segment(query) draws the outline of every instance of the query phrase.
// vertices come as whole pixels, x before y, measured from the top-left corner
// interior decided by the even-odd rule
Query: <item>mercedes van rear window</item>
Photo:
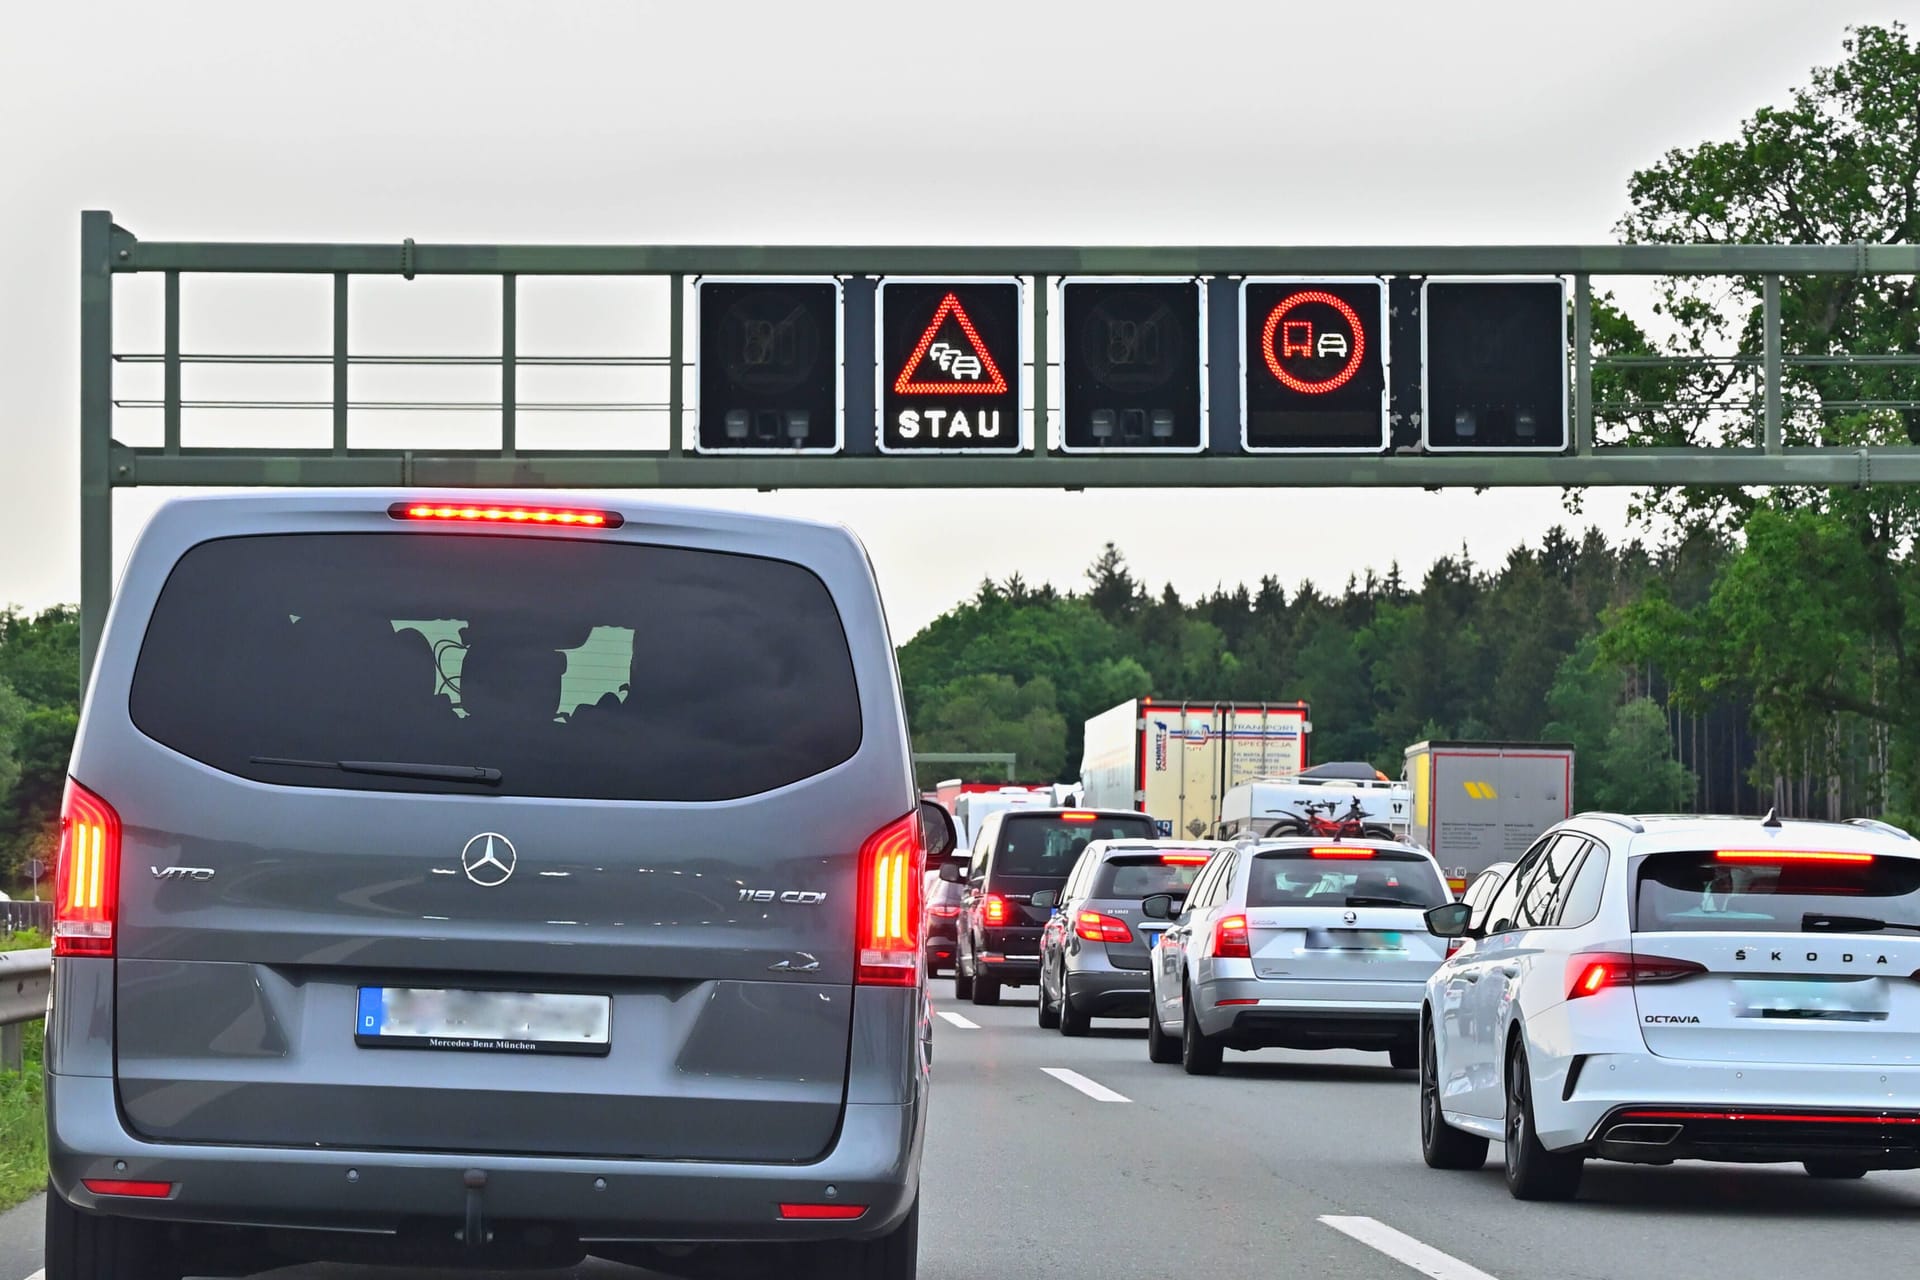
[[[819,577],[790,562],[699,550],[545,537],[397,533],[246,536],[200,544],[181,557],[156,602],[132,680],[130,713],[142,733],[228,774],[284,785],[620,800],[713,801],[755,794],[815,775],[849,759],[860,745],[861,723],[852,657],[836,606]]]
[[[992,874],[1031,877],[1057,877],[1064,880],[1087,845],[1095,840],[1152,839],[1158,834],[1150,816],[1065,813],[1013,814],[1005,816],[991,868]]]
[[[1634,928],[1639,931],[1723,931],[1798,932],[1809,930],[1873,933],[1888,925],[1920,926],[1920,859],[1852,852],[1756,850],[1659,853],[1643,859],[1637,872]]]
[[[1415,854],[1378,850],[1366,852],[1356,849],[1318,856],[1308,849],[1261,852],[1252,859],[1246,901],[1247,907],[1322,906],[1406,906],[1426,909],[1447,903],[1452,898],[1428,859]]]

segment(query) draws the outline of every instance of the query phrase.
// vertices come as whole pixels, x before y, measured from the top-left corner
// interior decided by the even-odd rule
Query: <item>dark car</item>
[[[919,898],[926,857],[951,849],[951,822],[915,790],[893,651],[868,556],[842,527],[645,504],[312,491],[178,500],[154,515],[125,568],[88,693],[64,806],[47,1064],[47,1280],[175,1280],[329,1259],[488,1269],[572,1265],[589,1254],[673,1272],[913,1280],[930,1055]]]
[[[1016,809],[990,814],[975,837],[970,862],[951,859],[940,870],[943,881],[964,883],[955,979],[956,996],[979,1005],[997,1004],[1003,987],[1031,985],[1038,981],[1040,935],[1052,912],[1031,904],[1032,894],[1046,890],[1058,891],[1088,845],[1097,840],[1152,839],[1157,834],[1153,818],[1139,812],[1050,809]]]
[[[928,872],[926,878],[925,893],[927,919],[925,929],[925,963],[929,975],[954,971],[957,955],[958,924],[964,890],[962,885],[942,879],[937,872]]]
[[[1150,1008],[1150,960],[1153,944],[1165,923],[1146,919],[1139,908],[1142,900],[1157,893],[1184,896],[1219,845],[1181,840],[1116,840],[1090,843],[1060,890],[1035,893],[1034,906],[1054,909],[1042,935],[1037,1024],[1071,1037],[1087,1034],[1092,1017],[1145,1018]]]

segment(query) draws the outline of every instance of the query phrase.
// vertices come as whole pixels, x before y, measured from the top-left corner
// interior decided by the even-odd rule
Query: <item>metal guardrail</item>
[[[7,952],[0,952],[0,1070],[19,1070],[23,1064],[23,1026],[45,1016],[50,993],[52,973],[52,953],[50,948]]]

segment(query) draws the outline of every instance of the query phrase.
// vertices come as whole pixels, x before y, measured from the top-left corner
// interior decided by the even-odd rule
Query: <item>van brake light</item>
[[[401,503],[389,505],[388,515],[395,519],[450,523],[519,524],[617,529],[625,522],[618,512],[592,509],[486,504]]]
[[[989,926],[1003,926],[1009,923],[1011,915],[1011,908],[1007,899],[1000,895],[990,893],[985,896],[982,902],[983,922]]]
[[[920,982],[920,869],[923,857],[918,811],[903,816],[869,837],[860,850],[859,867],[860,880],[857,935],[858,961],[856,981],[861,985],[914,986]]]
[[[122,834],[120,819],[112,806],[70,778],[63,799],[60,843],[56,861],[53,953],[57,956],[113,957],[115,949],[115,929]]]

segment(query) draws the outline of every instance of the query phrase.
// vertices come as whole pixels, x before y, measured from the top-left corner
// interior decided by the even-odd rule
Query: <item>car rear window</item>
[[[1153,838],[1157,834],[1152,819],[1146,815],[1094,815],[1084,818],[1071,818],[1062,814],[1009,815],[1005,816],[990,870],[991,874],[1033,877],[1056,877],[1064,880],[1087,845],[1096,840]]]
[[[1451,901],[1451,895],[1428,859],[1415,854],[1375,850],[1370,856],[1314,857],[1309,850],[1264,852],[1254,856],[1248,880],[1247,907],[1358,905],[1348,899],[1370,899],[1374,905],[1403,905],[1425,909]]]
[[[232,775],[283,785],[619,800],[713,801],[755,794],[813,776],[852,757],[862,734],[852,657],[829,590],[813,573],[791,562],[689,549],[541,537],[398,533],[241,536],[198,545],[180,558],[156,602],[132,680],[130,713],[142,733]],[[472,766],[500,771],[497,784],[344,772],[328,766],[340,761]]]
[[[1865,854],[1783,856],[1771,851],[1756,856],[1742,851],[1667,852],[1646,857],[1639,866],[1635,897],[1635,929],[1641,931],[1802,931],[1808,915],[1920,924],[1920,859]]]
[[[1090,896],[1098,898],[1142,899],[1160,893],[1182,893],[1190,887],[1204,868],[1207,855],[1199,850],[1189,855],[1159,853],[1117,854],[1110,857],[1101,865],[1094,881]]]

